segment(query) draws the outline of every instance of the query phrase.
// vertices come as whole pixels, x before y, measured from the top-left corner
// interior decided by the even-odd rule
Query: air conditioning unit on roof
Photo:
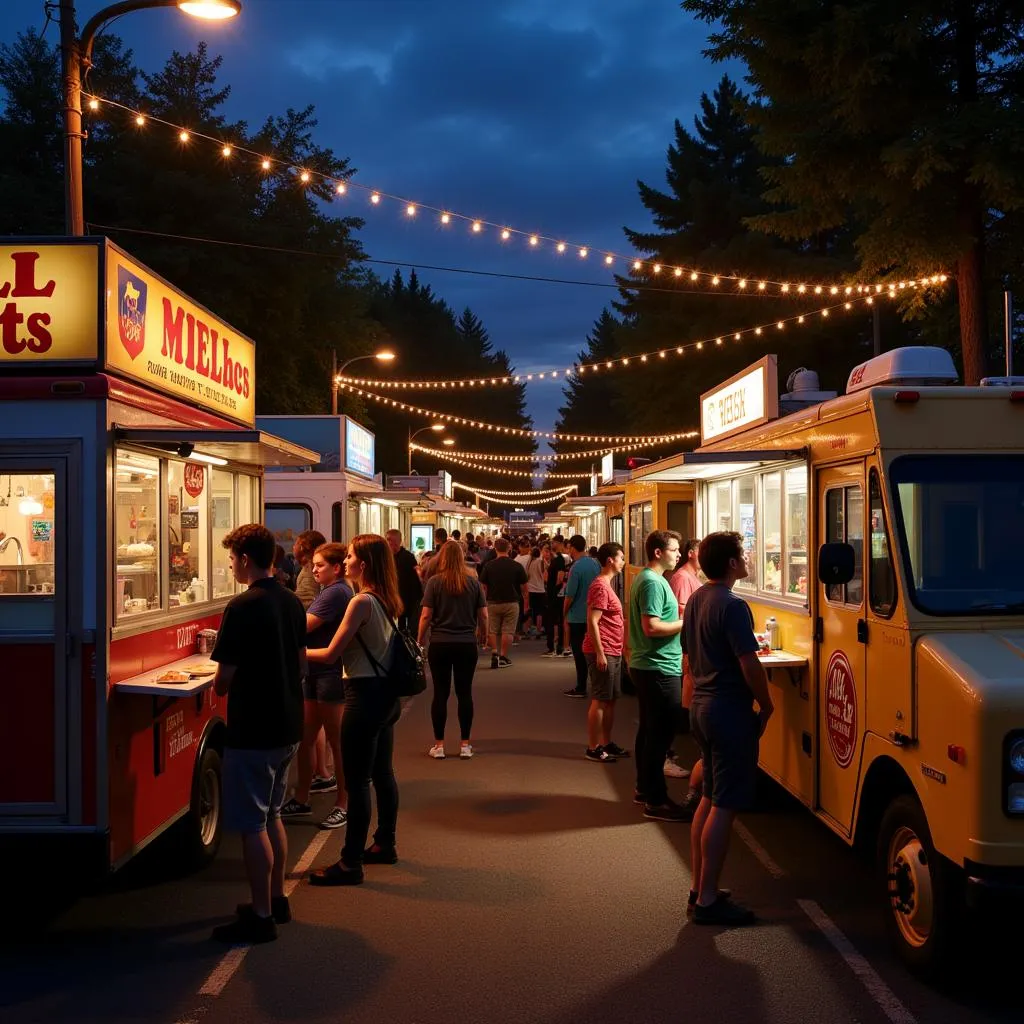
[[[952,358],[948,351],[938,347],[912,346],[893,350],[873,358],[855,367],[848,380],[846,391],[849,395],[875,386],[935,386],[955,384],[959,378]]]

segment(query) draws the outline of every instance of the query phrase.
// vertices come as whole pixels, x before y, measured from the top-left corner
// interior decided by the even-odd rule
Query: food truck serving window
[[[114,605],[119,623],[149,612],[170,610],[232,596],[237,590],[222,540],[235,526],[258,520],[258,485],[255,477],[228,467],[215,467],[188,459],[120,447],[116,450],[114,481],[114,519],[116,554]]]
[[[53,473],[40,472],[8,473],[0,472],[0,595],[53,595],[55,587],[54,562],[55,478]]]
[[[912,601],[922,611],[937,615],[1024,614],[1024,548],[1019,539],[1024,533],[1024,456],[1016,454],[980,455],[938,455],[897,457],[891,468],[896,525]]]
[[[703,525],[705,533],[720,531],[738,532],[741,536],[749,571],[748,579],[736,582],[736,588],[754,594],[805,602],[807,594],[808,475],[805,463],[739,474],[734,477],[712,481],[703,485]]]

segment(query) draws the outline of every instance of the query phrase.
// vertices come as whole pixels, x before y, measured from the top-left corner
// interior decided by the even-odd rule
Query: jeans
[[[478,658],[476,642],[442,642],[436,641],[430,644],[427,657],[433,684],[433,697],[431,705],[431,717],[435,740],[443,742],[447,717],[447,706],[451,691],[453,675],[457,702],[461,739],[466,742],[470,739],[474,712],[472,693],[472,684]]]
[[[664,762],[675,735],[681,704],[681,676],[665,674],[655,670],[638,669],[630,667],[629,673],[638,694],[639,723],[635,744],[637,781],[636,788],[649,805],[664,805],[669,799],[664,773]]]
[[[570,645],[572,650],[575,665],[576,675],[575,690],[580,693],[587,693],[588,667],[583,650],[583,645],[587,632],[587,623],[577,623],[569,622]]]
[[[556,596],[548,598],[548,607],[545,617],[546,623],[547,651],[557,650],[561,654],[565,645],[564,630],[564,620],[561,607],[561,599]],[[558,638],[557,647],[555,645],[555,635],[556,629]]]
[[[348,821],[345,842],[341,856],[347,866],[353,868],[361,865],[371,819],[370,785],[372,781],[377,801],[377,828],[373,841],[386,850],[394,848],[399,798],[398,788],[393,766],[394,726],[400,715],[399,699],[388,694],[384,681],[372,679],[346,680],[346,702],[341,727],[343,769],[348,800]]]

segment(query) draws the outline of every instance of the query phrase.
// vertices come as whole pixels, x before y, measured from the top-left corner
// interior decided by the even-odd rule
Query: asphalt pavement
[[[633,761],[604,766],[584,760],[586,702],[562,696],[573,677],[572,660],[542,659],[543,644],[525,642],[512,650],[513,667],[493,672],[482,656],[475,683],[474,759],[431,760],[427,694],[415,701],[396,729],[396,761],[401,793],[398,866],[369,866],[360,888],[310,888],[303,872],[336,859],[343,833],[319,831],[313,821],[290,824],[294,920],[271,945],[224,950],[208,934],[245,895],[239,843],[228,836],[215,864],[190,875],[176,869],[173,837],[157,843],[91,895],[65,898],[54,875],[35,876],[31,864],[8,864],[7,879],[19,905],[0,941],[0,1018],[5,1024],[140,1021],[176,1024],[267,1022],[598,1024],[685,1021],[845,1022],[868,1024],[1020,1022],[1024,1016],[1019,987],[1019,938],[979,928],[959,970],[935,987],[910,976],[887,948],[868,865],[767,779],[756,810],[742,819],[723,881],[760,916],[757,926],[730,931],[693,925],[686,916],[689,827],[645,821],[632,801]],[[631,748],[636,712],[633,698],[622,700],[615,739]],[[448,730],[449,755],[459,750],[453,697]],[[318,796],[317,813],[326,813],[333,800]],[[681,760],[693,757],[684,741]]]

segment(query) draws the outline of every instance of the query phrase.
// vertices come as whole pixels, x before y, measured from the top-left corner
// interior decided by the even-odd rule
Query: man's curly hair
[[[222,545],[233,552],[237,558],[246,554],[252,562],[261,569],[269,569],[273,563],[277,542],[272,532],[262,524],[252,523],[238,527],[223,538]]]

